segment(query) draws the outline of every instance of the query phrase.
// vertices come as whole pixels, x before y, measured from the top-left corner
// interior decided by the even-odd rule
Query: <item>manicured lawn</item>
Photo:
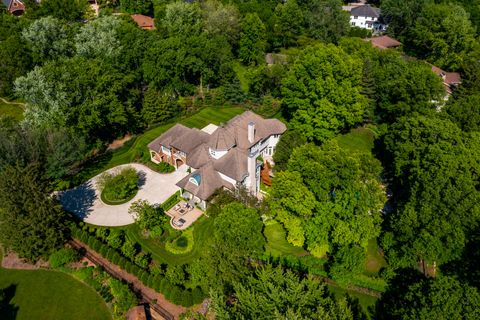
[[[152,128],[141,134],[133,138],[122,147],[113,151],[104,154],[98,157],[86,165],[83,170],[76,174],[72,179],[72,185],[77,185],[82,183],[96,175],[106,170],[119,165],[138,161],[143,158],[149,159],[149,152],[147,146],[148,144],[178,122],[189,127],[195,127],[200,129],[211,123],[218,125],[226,122],[235,116],[245,111],[245,109],[240,107],[206,107],[195,114],[186,118],[173,120],[172,122]]]
[[[194,228],[193,232],[194,242],[192,250],[185,254],[174,254],[165,249],[165,244],[163,241],[154,239],[145,239],[142,235],[137,225],[135,224],[125,227],[126,235],[141,245],[143,250],[150,253],[153,259],[160,263],[164,263],[173,265],[187,264],[198,258],[208,244],[208,239],[213,235],[213,218],[208,218],[202,215],[194,224]]]
[[[387,266],[387,263],[385,259],[380,253],[376,239],[371,239],[369,242],[367,249],[366,273],[368,275],[376,275],[381,269],[382,268]]]
[[[349,133],[336,137],[336,141],[338,142],[339,146],[347,150],[354,151],[371,152],[374,146],[375,134],[371,129],[362,127],[360,128],[352,129]]]
[[[307,254],[307,253],[303,248],[294,246],[287,242],[286,237],[286,232],[283,226],[279,222],[272,220],[267,222],[264,229],[264,235],[267,240],[266,248],[266,253],[276,257],[290,255],[301,256]]]
[[[342,298],[343,297],[347,294],[351,297],[355,299],[358,299],[358,303],[359,303],[364,313],[367,315],[368,319],[372,319],[372,315],[370,311],[369,313],[369,308],[374,308],[377,298],[376,298],[372,296],[348,290],[343,289],[339,287],[329,285],[328,288],[333,295],[338,298]]]
[[[60,272],[43,270],[14,270],[0,269],[0,288],[9,288],[7,296],[12,297],[9,304],[16,309],[16,314],[0,314],[0,319],[4,320],[15,319],[20,320],[24,319],[47,320],[53,319],[72,320],[96,319],[101,320],[113,319],[106,305],[100,296],[91,288],[78,281],[69,275]]]
[[[5,116],[10,116],[17,120],[17,121],[21,121],[23,118],[23,109],[18,105],[11,104],[7,104],[3,103],[0,100],[0,117]]]
[[[245,92],[247,92],[249,88],[249,82],[247,77],[248,69],[248,68],[240,63],[241,62],[236,61],[233,66],[233,70],[234,70],[240,82],[241,89]]]

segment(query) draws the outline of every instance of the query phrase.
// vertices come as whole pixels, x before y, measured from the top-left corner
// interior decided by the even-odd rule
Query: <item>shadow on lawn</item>
[[[11,320],[16,319],[19,307],[12,304],[11,303],[11,302],[15,295],[17,284],[13,284],[3,289],[0,288],[0,318],[6,320]]]
[[[92,207],[96,198],[95,189],[90,181],[75,188],[58,193],[57,197],[64,209],[76,215],[78,218],[83,219],[87,217],[92,210]]]

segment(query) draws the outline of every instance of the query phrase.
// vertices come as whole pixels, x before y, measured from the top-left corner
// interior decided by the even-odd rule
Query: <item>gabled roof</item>
[[[236,143],[234,135],[223,127],[218,127],[209,138],[208,143],[209,147],[213,149],[214,150],[228,150],[233,147]]]
[[[225,127],[235,138],[237,147],[243,149],[247,149],[258,142],[274,134],[283,134],[286,130],[286,125],[277,119],[265,119],[258,115],[250,111],[245,111],[245,112],[231,119]],[[248,139],[248,123],[254,123],[255,127],[254,141],[250,142]]]
[[[226,182],[220,177],[219,173],[215,171],[211,162],[210,162],[199,169],[188,175],[177,183],[176,185],[181,188],[187,191],[196,196],[202,200],[208,200],[214,193],[218,189],[222,187],[233,189],[233,185]],[[189,178],[192,178],[197,181],[198,181],[198,185],[192,182]]]
[[[187,127],[188,131],[176,137],[170,142],[170,146],[175,148],[188,154],[192,152],[199,145],[203,143],[207,142],[210,135],[196,128],[188,129]]]
[[[187,158],[186,162],[188,166],[192,167],[197,169],[201,167],[212,160],[212,157],[210,156],[208,144],[203,143],[198,146],[191,152]]]
[[[459,73],[455,72],[447,72],[433,65],[432,66],[432,71],[443,79],[444,83],[450,85],[456,85],[461,83],[461,77]]]
[[[248,174],[248,158],[246,150],[244,150],[237,148],[233,148],[235,149],[230,150],[226,155],[215,161],[214,166],[215,170],[239,182],[243,181],[243,180]]]
[[[378,8],[371,7],[370,5],[366,4],[367,5],[358,6],[354,8],[351,9],[350,14],[352,16],[371,17],[378,18],[380,15],[380,9]]]
[[[155,151],[159,151],[162,144],[163,145],[167,147],[170,147],[171,142],[178,137],[187,134],[191,129],[188,128],[180,124],[177,124],[171,128],[165,132],[165,133],[158,137],[150,143],[148,144],[148,148]]]
[[[385,36],[381,36],[368,39],[367,41],[370,41],[374,47],[380,48],[383,49],[390,48],[394,48],[399,46],[402,44],[398,41],[388,36],[384,35]]]

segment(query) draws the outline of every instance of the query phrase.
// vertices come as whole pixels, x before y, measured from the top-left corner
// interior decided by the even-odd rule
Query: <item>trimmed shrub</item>
[[[53,253],[49,258],[49,262],[51,267],[54,268],[58,268],[63,266],[69,263],[77,261],[80,257],[77,251],[71,248],[63,248]]]
[[[106,255],[106,259],[110,261],[112,260],[115,253],[116,253],[114,249],[110,248],[109,248]]]
[[[141,282],[145,285],[148,286],[148,284],[149,276],[147,272],[143,271],[143,272],[140,277]]]
[[[109,201],[119,201],[127,199],[136,193],[138,189],[139,177],[137,172],[133,167],[128,167],[123,169],[115,175],[108,173],[104,173],[99,179],[98,184],[102,192],[102,199]]]
[[[120,249],[122,246],[124,242],[124,235],[123,231],[116,230],[112,230],[106,238],[108,245],[115,249]]]
[[[129,261],[128,260],[125,266],[125,269],[128,273],[133,274],[133,271],[134,265]]]
[[[104,257],[106,257],[107,253],[109,248],[107,246],[103,245],[102,245],[99,251],[100,254]]]

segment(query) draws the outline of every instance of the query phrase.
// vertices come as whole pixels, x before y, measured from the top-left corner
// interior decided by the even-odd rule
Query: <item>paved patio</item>
[[[175,229],[182,230],[186,229],[196,221],[203,213],[201,210],[195,207],[189,209],[184,206],[186,206],[186,202],[182,200],[175,206],[166,212],[167,215],[171,217],[170,225]],[[173,224],[173,221],[177,221],[181,219],[185,220],[184,224],[180,227]]]
[[[94,225],[103,226],[122,226],[134,223],[134,219],[128,212],[130,204],[140,199],[146,200],[152,204],[161,204],[180,189],[175,184],[187,175],[186,166],[181,167],[177,170],[168,174],[160,174],[141,164],[133,163],[115,167],[106,171],[113,173],[130,166],[137,170],[141,178],[141,181],[138,192],[134,198],[128,202],[120,205],[108,205],[102,202],[100,198],[100,193],[97,187],[97,182],[101,174],[94,177],[83,184],[73,189],[56,193],[60,202],[66,210],[74,214],[86,222]]]

